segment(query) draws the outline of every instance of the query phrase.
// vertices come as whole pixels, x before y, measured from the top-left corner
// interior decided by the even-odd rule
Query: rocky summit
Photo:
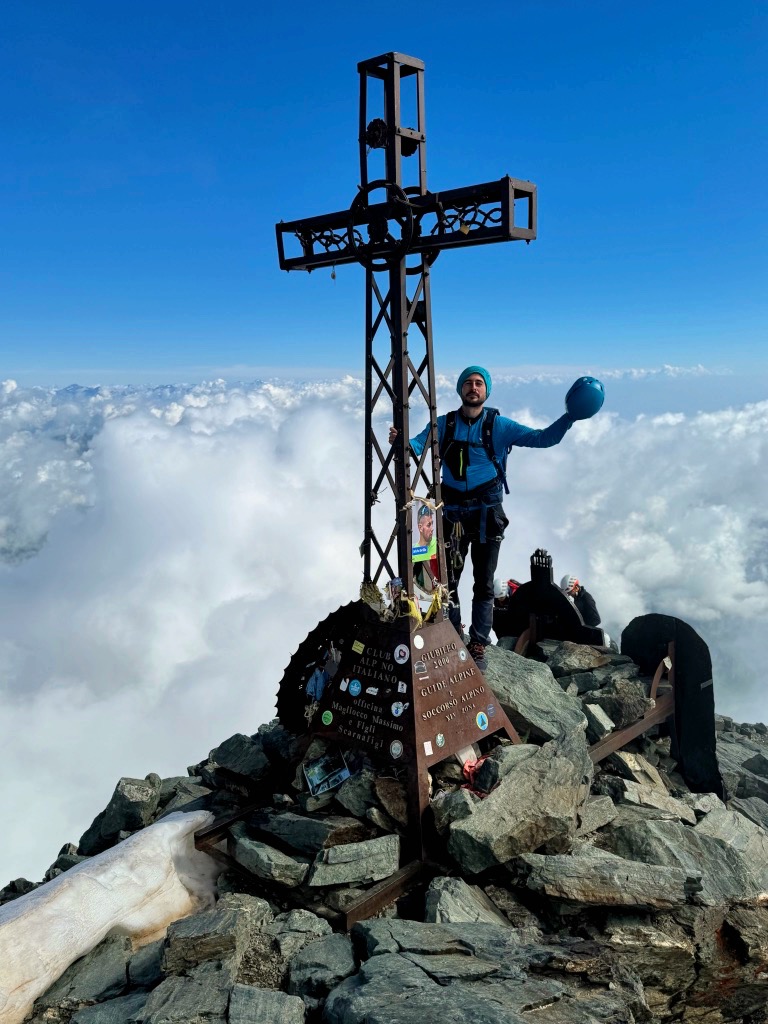
[[[539,660],[524,659],[500,646],[488,648],[486,679],[521,736],[521,745],[490,736],[466,766],[450,757],[431,770],[426,862],[407,865],[409,840],[404,777],[355,750],[345,752],[352,775],[327,793],[310,794],[302,767],[325,753],[325,742],[291,735],[276,721],[227,740],[181,777],[120,780],[109,803],[76,844],[66,843],[46,874],[49,880],[174,811],[211,810],[217,820],[207,851],[221,863],[217,905],[171,924],[163,938],[135,949],[123,935],[112,934],[68,969],[36,1003],[29,1019],[36,1024],[430,1024],[450,1017],[452,1024],[614,1024],[684,1022],[760,1024],[768,1019],[768,729],[717,718],[717,754],[728,797],[690,792],[675,762],[669,736],[654,729],[593,766],[588,748],[650,708],[650,681],[627,656],[568,643],[539,644]],[[16,899],[36,886],[19,878],[0,891],[0,904]],[[389,903],[385,895],[392,876],[402,881]]]

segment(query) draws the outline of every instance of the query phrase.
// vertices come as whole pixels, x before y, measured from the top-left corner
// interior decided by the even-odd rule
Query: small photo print
[[[337,787],[352,774],[340,749],[327,751],[323,756],[305,764],[303,770],[310,792],[314,797]]]

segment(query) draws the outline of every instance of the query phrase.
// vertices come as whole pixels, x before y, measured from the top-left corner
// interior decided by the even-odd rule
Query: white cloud
[[[357,548],[362,536],[362,383],[348,377],[297,386],[278,381],[235,386],[216,381],[194,387],[45,390],[0,386],[0,664],[0,739],[7,768],[0,784],[0,810],[7,830],[0,860],[0,884],[21,874],[38,879],[65,841],[75,841],[106,802],[120,775],[179,774],[234,731],[252,732],[272,715],[277,683],[293,649],[327,611],[356,596],[362,570]],[[609,630],[616,635],[632,616],[652,610],[678,615],[699,629],[713,651],[718,706],[744,720],[765,719],[768,706],[760,688],[761,625],[768,612],[767,402],[722,411],[622,418],[612,411],[574,427],[561,445],[548,451],[515,450],[509,458],[508,532],[499,572],[526,579],[529,554],[539,545],[553,553],[556,576],[575,571],[594,594]],[[521,421],[541,426],[560,412],[547,391],[541,408],[519,408],[520,390],[498,386],[495,403]],[[441,385],[441,409],[453,404],[453,380]],[[384,492],[381,509],[388,514],[391,496]]]

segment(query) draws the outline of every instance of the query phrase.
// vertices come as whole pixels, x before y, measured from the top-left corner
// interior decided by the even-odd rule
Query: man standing
[[[569,598],[580,613],[585,625],[593,627],[599,626],[601,619],[593,597],[580,583],[577,577],[569,574],[562,578],[560,588]]]
[[[438,441],[442,466],[442,496],[447,558],[448,585],[450,597],[449,619],[461,636],[462,629],[458,587],[466,555],[471,552],[474,579],[469,651],[482,672],[485,668],[485,650],[492,625],[494,592],[493,583],[501,543],[508,521],[502,508],[503,488],[509,493],[505,473],[506,456],[513,446],[544,448],[558,444],[574,421],[567,413],[545,429],[533,429],[498,414],[497,410],[484,407],[492,386],[491,375],[481,366],[469,366],[459,376],[456,389],[462,404],[458,411],[437,418]],[[409,442],[418,457],[428,439],[429,426]],[[397,430],[391,426],[389,436],[390,444],[397,438]]]

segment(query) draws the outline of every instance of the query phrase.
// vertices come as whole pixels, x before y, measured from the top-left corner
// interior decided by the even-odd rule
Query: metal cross
[[[379,583],[382,573],[401,578],[405,595],[414,596],[412,551],[413,508],[424,500],[438,508],[441,500],[430,294],[430,267],[442,250],[510,240],[530,241],[536,237],[536,185],[510,177],[433,194],[427,190],[423,61],[398,53],[387,53],[360,63],[359,145],[360,149],[360,186],[348,210],[276,224],[280,269],[309,271],[357,262],[366,270],[366,301],[365,528],[361,550],[364,560],[364,582]],[[389,536],[376,534],[371,515],[381,490],[388,483],[395,500],[395,524]],[[428,419],[431,439],[418,458],[409,447],[411,418],[417,431]],[[434,516],[438,559],[437,580],[447,582],[441,515]],[[399,433],[393,446],[376,436],[392,422]],[[378,115],[369,120],[369,106],[379,103]],[[410,167],[412,184],[407,186],[404,174]],[[379,161],[379,177],[375,176],[374,162]],[[393,547],[397,555],[396,569],[392,560]]]

